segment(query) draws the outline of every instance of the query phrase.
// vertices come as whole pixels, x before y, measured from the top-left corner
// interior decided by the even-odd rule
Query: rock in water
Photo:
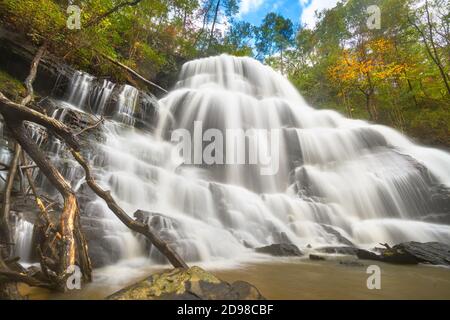
[[[155,274],[144,280],[121,290],[108,297],[109,300],[264,300],[265,298],[260,293],[257,288],[246,282],[238,281],[231,284],[221,280],[209,273],[198,267],[194,266],[189,269],[174,269],[170,271]]]
[[[269,254],[275,256],[302,256],[303,254],[299,249],[298,247],[292,244],[284,243],[280,243],[282,244],[274,244],[267,246],[254,249],[259,253]]]
[[[322,256],[313,254],[310,254],[309,257],[310,260],[326,260],[326,258]]]
[[[419,243],[421,242],[406,242],[395,245],[391,248],[381,249],[381,254],[377,254],[363,249],[358,249],[357,254],[358,258],[363,259],[381,261],[389,263],[406,264],[429,263],[435,265],[450,265],[450,246],[446,244],[435,242]]]
[[[450,265],[450,245],[445,244],[436,242],[429,242],[425,243],[415,242],[404,242],[393,247],[396,249],[400,249],[414,257],[420,262],[429,263],[435,265]]]
[[[323,229],[328,233],[334,236],[338,242],[347,246],[353,247],[355,246],[350,240],[345,237],[338,231],[334,228],[328,225],[322,224],[320,224]]]

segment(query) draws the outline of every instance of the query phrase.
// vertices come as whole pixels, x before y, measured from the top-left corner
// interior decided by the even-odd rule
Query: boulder
[[[188,269],[176,269],[152,275],[146,279],[121,290],[106,298],[112,300],[263,300],[265,299],[258,290],[258,289],[246,282],[238,281],[231,284],[220,279],[198,267],[195,266]]]
[[[259,253],[269,254],[275,256],[302,256],[303,254],[298,247],[293,244],[283,243],[279,244],[273,244],[268,246],[257,248],[254,250]]]
[[[435,265],[450,265],[450,245],[436,242],[429,242],[425,243],[415,242],[404,242],[391,247],[383,248],[378,250],[381,254],[377,254],[373,252],[361,249],[356,250],[358,258],[363,259],[380,261],[389,263],[404,264],[408,264],[427,263]]]
[[[373,252],[362,249],[357,249],[357,256],[359,259],[380,261],[388,263],[399,264],[416,264],[418,263],[417,259],[413,256],[406,252],[402,250],[393,248],[387,248],[389,249],[382,250],[382,254],[377,254]]]
[[[315,260],[317,261],[322,260],[326,260],[326,258],[322,256],[313,254],[310,254],[309,257],[310,260]]]
[[[429,263],[435,265],[450,265],[450,245],[436,242],[429,242],[425,243],[415,242],[406,242],[394,246],[394,249],[401,250],[407,253],[415,258],[419,262],[425,263]]]

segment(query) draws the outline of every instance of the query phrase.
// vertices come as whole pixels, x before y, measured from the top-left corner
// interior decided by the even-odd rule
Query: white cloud
[[[257,10],[263,3],[263,0],[242,0],[240,6],[239,15],[243,15],[249,12]]]
[[[314,27],[317,21],[315,14],[316,11],[320,12],[321,10],[332,8],[336,6],[338,0],[299,0],[300,4],[304,9],[301,15],[300,22],[307,25],[307,27],[312,28]]]

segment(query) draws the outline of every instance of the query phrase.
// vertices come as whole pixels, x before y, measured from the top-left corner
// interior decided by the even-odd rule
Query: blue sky
[[[247,21],[255,25],[259,25],[266,14],[270,12],[276,12],[292,20],[296,24],[306,24],[311,27],[314,26],[314,12],[317,10],[321,10],[334,7],[338,0],[241,0],[241,3],[239,17],[243,20]]]

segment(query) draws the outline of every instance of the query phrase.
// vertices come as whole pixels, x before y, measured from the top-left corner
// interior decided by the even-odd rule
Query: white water
[[[96,164],[95,172],[98,180],[130,214],[139,209],[163,213],[161,234],[188,261],[234,260],[252,252],[246,247],[257,247],[289,240],[301,247],[337,243],[336,238],[324,230],[319,224],[329,224],[358,245],[369,246],[382,242],[393,244],[403,241],[438,241],[450,243],[450,226],[419,221],[425,214],[433,212],[430,202],[430,179],[418,170],[417,163],[424,165],[432,175],[435,183],[450,185],[450,155],[444,151],[418,146],[393,129],[357,120],[350,120],[333,111],[315,109],[309,106],[285,78],[271,69],[250,58],[237,58],[224,55],[185,63],[176,87],[160,101],[160,120],[154,134],[130,127],[134,124],[133,112],[137,105],[138,91],[127,85],[121,89],[118,101],[119,122],[111,121],[106,122],[106,141],[99,145],[98,154],[90,157]],[[172,129],[183,128],[193,131],[193,121],[203,121],[203,131],[209,128],[223,130],[235,128],[281,129],[280,171],[275,176],[260,176],[258,166],[247,165],[199,167],[178,166],[180,159],[173,155],[174,145],[167,140]],[[120,258],[127,259],[145,255],[143,241],[122,226],[101,200],[94,200],[87,206],[86,215],[100,219],[111,245],[120,247]],[[76,74],[68,102],[82,109],[90,91],[92,77]],[[102,105],[94,110],[103,110],[113,88],[107,85],[112,90],[105,90],[95,100]],[[150,257],[157,259],[159,253],[152,251]]]
[[[32,241],[33,229],[34,225],[20,217],[17,217],[15,225],[14,244],[15,242],[14,251],[14,256],[17,256],[21,258],[21,262],[30,262],[32,247]]]

